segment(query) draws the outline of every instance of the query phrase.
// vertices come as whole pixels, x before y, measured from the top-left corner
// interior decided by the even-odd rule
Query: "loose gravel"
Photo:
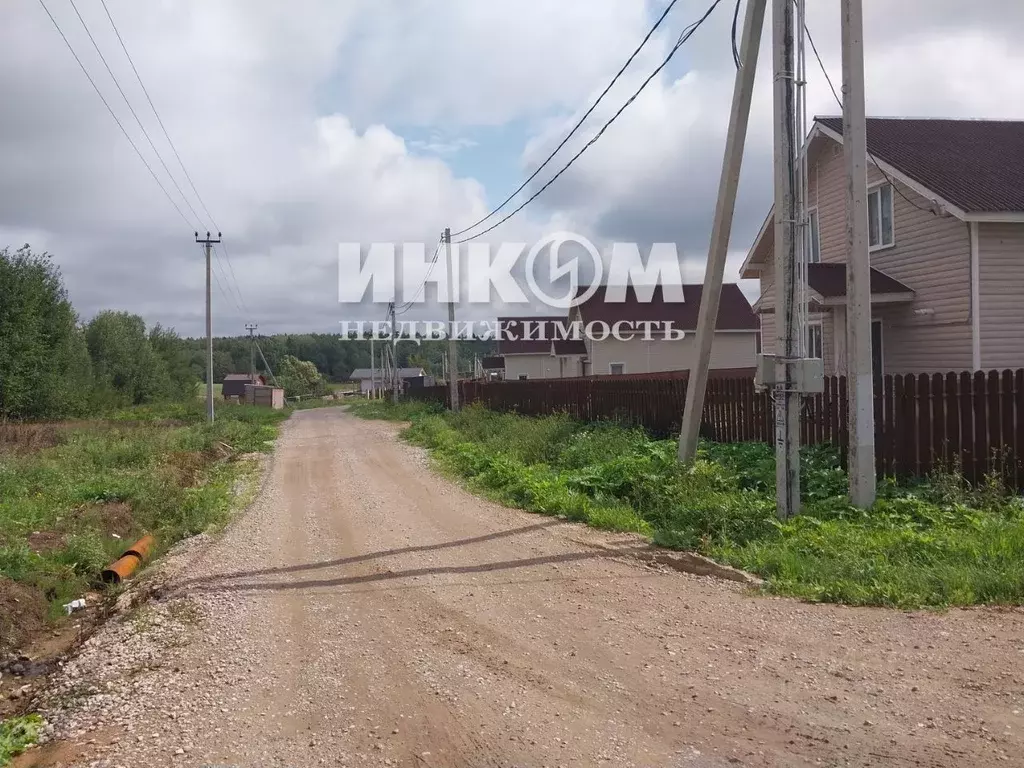
[[[433,472],[423,452],[398,442],[393,425],[361,421],[336,408],[297,413],[285,426],[263,488],[254,505],[215,541],[202,536],[185,543],[121,598],[122,610],[63,667],[40,705],[47,719],[47,736],[74,758],[48,763],[46,750],[32,750],[25,765],[124,766],[554,766],[796,766],[811,765],[980,766],[1021,764],[1024,702],[1024,615],[1018,610],[973,610],[934,614],[812,605],[757,595],[741,584],[678,573],[633,556],[639,541],[505,508],[478,499]]]

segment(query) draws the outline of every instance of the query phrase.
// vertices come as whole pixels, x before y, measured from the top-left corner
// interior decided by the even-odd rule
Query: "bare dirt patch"
[[[20,646],[35,634],[45,629],[48,612],[48,603],[43,594],[38,590],[0,576],[0,655]]]
[[[51,743],[41,747],[32,748],[13,760],[10,768],[60,768],[93,758],[109,748],[105,745],[115,744],[120,740],[118,728],[105,728],[90,733],[88,737],[78,741],[63,741]]]
[[[131,506],[121,501],[90,503],[78,508],[74,513],[77,527],[82,525],[89,526],[108,534],[115,534],[123,538],[128,536],[137,530]]]
[[[66,537],[61,531],[50,530],[31,532],[26,538],[27,547],[37,554],[44,554],[62,549],[66,544]]]

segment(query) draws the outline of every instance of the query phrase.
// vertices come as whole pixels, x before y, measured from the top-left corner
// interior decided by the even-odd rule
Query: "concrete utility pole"
[[[866,127],[862,0],[841,0],[844,152],[847,175],[846,227],[847,231],[847,315],[846,319],[849,428],[848,474],[851,501],[855,506],[866,508],[874,504],[876,493],[871,332],[870,270],[867,201],[867,131]]]
[[[376,399],[376,360],[374,344],[375,340],[375,333],[372,331],[369,339],[370,345],[370,355],[371,359],[370,364],[370,373],[371,389],[369,395],[371,399]]]
[[[775,197],[774,218],[775,242],[775,304],[776,324],[775,419],[777,510],[780,517],[785,519],[798,513],[800,508],[799,446],[800,396],[797,386],[797,363],[801,349],[796,318],[797,283],[796,246],[797,231],[796,212],[797,161],[796,148],[801,139],[796,136],[795,87],[795,14],[792,0],[772,0],[773,30],[774,110],[775,137],[774,144]]]
[[[453,412],[459,411],[459,399],[457,375],[457,343],[455,335],[455,304],[458,294],[458,290],[454,278],[454,267],[450,228],[445,227],[443,235],[446,250],[447,270],[447,276],[449,289],[448,304],[449,328],[448,357],[449,385],[451,408]]]
[[[696,356],[690,368],[678,455],[680,461],[687,462],[694,460],[698,440],[724,274],[741,167],[767,0],[750,0],[747,5],[740,47],[741,66],[736,72],[729,125],[714,221],[698,319]]]
[[[391,302],[390,309],[391,330],[390,334],[391,344],[391,353],[393,362],[392,379],[392,402],[397,404],[399,400],[399,387],[401,379],[398,365],[397,352],[397,333],[396,312],[395,303]]]
[[[250,342],[250,381],[254,386],[256,382],[255,361],[255,346],[254,333],[258,328],[258,324],[246,324],[245,329],[249,332]]]
[[[198,232],[195,232],[195,239],[197,243],[204,245],[206,274],[206,320],[207,354],[206,393],[207,412],[208,420],[211,424],[214,420],[213,379],[213,351],[212,328],[212,303],[211,280],[211,254],[213,245],[221,242],[221,235],[219,231],[216,239],[211,238],[210,232],[206,232],[206,238],[201,240]]]

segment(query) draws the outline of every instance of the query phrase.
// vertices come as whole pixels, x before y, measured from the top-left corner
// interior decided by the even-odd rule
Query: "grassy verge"
[[[883,481],[877,504],[868,512],[851,507],[845,495],[847,480],[834,451],[828,447],[806,448],[801,455],[805,514],[783,524],[774,517],[774,459],[770,445],[703,443],[694,465],[684,468],[675,463],[675,442],[653,440],[641,431],[608,424],[584,425],[562,416],[528,418],[472,407],[454,415],[412,402],[396,406],[375,402],[353,404],[353,411],[365,417],[412,421],[405,437],[429,449],[444,468],[465,479],[472,488],[508,504],[539,513],[559,515],[603,528],[643,532],[664,546],[694,550],[765,577],[769,591],[814,600],[908,608],[982,604],[1019,604],[1024,601],[1024,504],[993,480],[978,488],[968,488],[955,473],[942,473],[910,487]]]
[[[43,425],[0,425],[0,649],[14,647],[41,624],[60,616],[61,605],[96,585],[99,571],[142,533],[155,533],[160,552],[179,540],[226,521],[230,511],[233,485],[249,463],[234,460],[244,453],[268,451],[284,412],[243,406],[219,405],[215,424],[206,424],[201,402],[127,409],[94,421]],[[23,448],[29,431],[38,436],[28,450]]]
[[[0,722],[0,765],[4,765],[24,751],[38,739],[42,723],[40,716],[34,714],[12,718]]]

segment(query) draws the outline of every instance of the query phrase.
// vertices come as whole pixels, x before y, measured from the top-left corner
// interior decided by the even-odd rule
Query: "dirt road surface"
[[[172,587],[156,602],[179,607],[169,614],[200,617],[181,643],[172,643],[153,663],[130,716],[113,711],[118,730],[82,733],[104,746],[82,766],[249,766],[387,765],[416,767],[834,765],[952,766],[1022,765],[1024,618],[1016,611],[955,611],[944,615],[824,606],[753,595],[741,585],[646,567],[628,553],[638,542],[483,502],[438,475],[421,452],[397,441],[395,425],[362,421],[337,408],[297,413],[286,425],[257,503],[223,537],[180,566]]]

